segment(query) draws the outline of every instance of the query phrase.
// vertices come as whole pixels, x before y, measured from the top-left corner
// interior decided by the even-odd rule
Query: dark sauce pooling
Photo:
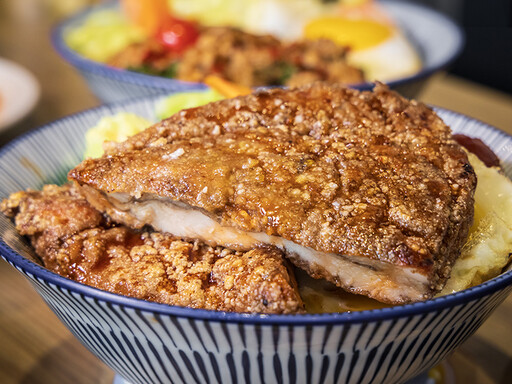
[[[470,152],[474,154],[488,167],[500,167],[500,160],[492,150],[481,140],[477,138],[473,138],[462,134],[454,134],[453,137],[457,142],[458,144],[462,146]]]

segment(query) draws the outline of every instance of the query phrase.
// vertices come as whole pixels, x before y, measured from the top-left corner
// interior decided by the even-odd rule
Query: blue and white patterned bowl
[[[460,53],[464,44],[464,35],[460,28],[454,23],[443,15],[428,8],[393,0],[382,0],[382,4],[402,28],[409,39],[419,52],[423,63],[423,68],[416,74],[388,82],[389,86],[407,97],[414,97],[422,86],[427,78],[449,65]],[[82,24],[90,13],[102,9],[116,7],[115,3],[111,2],[89,9],[62,22],[54,30],[52,36],[53,45],[62,58],[78,70],[86,80],[94,94],[101,100],[105,102],[110,102],[151,95],[201,89],[205,88],[204,84],[187,82],[137,73],[112,67],[84,58],[68,47],[64,40],[66,32]],[[373,84],[367,83],[352,86],[357,89],[366,90],[373,88]]]
[[[418,375],[438,363],[476,331],[482,323],[512,290],[512,270],[479,286],[451,295],[409,305],[350,313],[294,315],[265,315],[229,313],[176,307],[120,296],[77,283],[50,272],[34,262],[33,252],[27,242],[17,234],[11,221],[0,215],[0,252],[3,258],[25,275],[49,306],[78,339],[99,358],[130,383],[238,383],[402,383]],[[0,151],[0,199],[15,191],[30,188],[40,189],[44,183],[60,183],[65,180],[67,171],[81,161],[84,145],[84,132],[103,116],[123,111],[130,111],[153,120],[155,97],[96,108],[59,120],[23,136],[8,145]],[[482,138],[501,158],[507,175],[512,175],[512,137],[483,123],[446,110],[438,112],[455,131]]]

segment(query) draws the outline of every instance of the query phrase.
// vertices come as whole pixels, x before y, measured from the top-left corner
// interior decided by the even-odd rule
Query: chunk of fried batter
[[[280,251],[270,248],[259,248],[244,252],[237,252],[220,247],[213,247],[197,242],[186,242],[171,236],[154,232],[132,230],[125,226],[117,226],[97,211],[70,185],[62,187],[47,185],[40,191],[17,192],[2,202],[1,209],[7,216],[14,217],[17,231],[29,237],[37,253],[47,268],[63,276],[94,287],[115,293],[166,304],[225,311],[265,313],[294,313],[303,311],[303,305],[297,290],[293,275],[287,268]]]

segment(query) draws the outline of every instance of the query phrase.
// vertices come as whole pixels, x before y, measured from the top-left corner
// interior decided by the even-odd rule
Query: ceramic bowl
[[[437,364],[475,332],[512,290],[512,270],[493,279],[468,290],[419,303],[388,308],[347,313],[292,315],[263,315],[220,312],[177,307],[120,296],[80,284],[50,272],[38,264],[27,241],[17,234],[11,221],[0,214],[0,252],[2,257],[25,276],[59,318],[84,345],[119,375],[118,382],[141,383],[354,383],[404,383]],[[67,171],[81,161],[84,148],[84,132],[96,123],[100,117],[122,111],[130,111],[153,120],[155,97],[103,106],[59,120],[26,134],[0,150],[0,198],[5,198],[12,192],[28,188],[40,189],[44,183],[61,183],[65,181]],[[454,131],[481,138],[502,158],[506,175],[512,176],[512,137],[483,123],[440,108],[439,113]]]
[[[417,49],[423,62],[423,68],[416,74],[388,82],[389,86],[407,97],[414,97],[422,87],[425,82],[430,76],[448,66],[460,53],[464,44],[464,36],[461,29],[452,21],[443,15],[437,12],[425,7],[398,1],[385,0],[381,2],[401,27],[409,39]],[[70,30],[82,24],[91,13],[101,9],[117,7],[114,2],[107,3],[87,10],[61,22],[54,30],[52,36],[53,45],[60,56],[80,72],[95,95],[104,102],[111,102],[126,99],[158,94],[201,89],[205,88],[204,84],[187,82],[137,73],[112,67],[84,58],[68,47],[64,40],[65,33]],[[361,83],[352,87],[364,90],[373,88],[372,83]]]

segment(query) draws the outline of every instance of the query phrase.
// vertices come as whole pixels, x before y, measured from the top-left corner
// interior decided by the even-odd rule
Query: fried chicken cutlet
[[[430,108],[418,102],[406,100],[383,85],[377,85],[373,92],[361,92],[340,86],[319,83],[292,90],[279,89],[267,90],[182,111],[119,144],[110,143],[103,157],[84,161],[69,173],[69,178],[81,185],[84,195],[97,209],[135,229],[150,224],[156,231],[245,251],[266,244],[281,248],[290,260],[313,277],[326,279],[351,292],[368,296],[384,302],[397,304],[423,300],[431,297],[442,288],[466,238],[473,216],[473,199],[476,177],[465,152],[454,140],[450,129]]]
[[[47,268],[63,276],[110,292],[161,303],[198,308],[240,312],[269,313],[294,313],[303,311],[303,305],[297,290],[293,274],[287,269],[281,252],[274,248],[262,248],[238,252],[219,247],[212,247],[198,241],[186,242],[165,234],[143,231],[135,231],[123,226],[117,226],[95,209],[73,188],[73,187],[48,185],[41,191],[17,192],[2,202],[1,210],[7,215],[15,218],[16,227],[20,234],[28,236],[37,253]]]

